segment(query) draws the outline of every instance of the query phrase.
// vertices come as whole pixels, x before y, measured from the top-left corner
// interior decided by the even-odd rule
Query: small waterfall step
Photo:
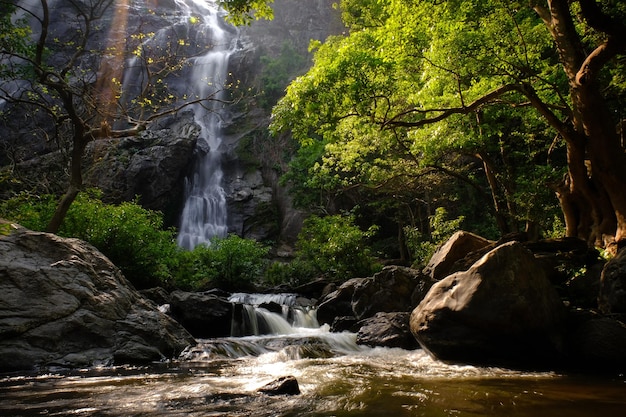
[[[316,316],[316,311],[311,301],[300,297],[295,294],[258,294],[236,293],[230,296],[229,301],[235,305],[231,326],[231,336],[242,336],[272,334],[277,335],[284,335],[296,333],[302,328],[315,329],[320,328]]]
[[[301,297],[296,294],[283,293],[279,294],[263,294],[234,293],[228,299],[234,305],[231,326],[231,337],[200,340],[197,345],[189,348],[179,357],[183,361],[202,361],[234,359],[245,357],[256,357],[269,354],[275,355],[274,360],[294,360],[306,358],[327,358],[340,356],[361,351],[363,347],[356,345],[356,334],[347,332],[339,333],[331,333],[328,325],[320,326],[316,318],[316,310],[312,301]]]

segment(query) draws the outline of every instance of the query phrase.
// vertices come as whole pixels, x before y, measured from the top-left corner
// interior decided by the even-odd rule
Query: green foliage
[[[229,12],[229,14],[226,19],[235,25],[249,25],[253,20],[266,19],[273,19],[273,11],[270,5],[274,0],[220,0],[219,2],[222,7]]]
[[[28,54],[34,50],[33,46],[29,44],[29,39],[32,33],[32,31],[26,19],[17,19],[12,16],[17,7],[9,2],[0,1],[0,52],[8,56],[24,54]],[[0,62],[0,75],[6,76],[7,74],[1,71],[6,70],[11,67],[8,62]]]
[[[79,238],[92,244],[112,261],[137,288],[145,288],[155,286],[168,286],[172,271],[172,262],[176,257],[178,249],[175,244],[173,231],[164,231],[161,213],[144,209],[135,202],[126,202],[119,205],[102,204],[99,191],[92,190],[80,194],[72,205],[58,234],[61,236]],[[8,218],[32,230],[43,231],[56,206],[56,198],[52,196],[34,196],[23,194],[0,203],[0,217]]]
[[[427,263],[434,253],[438,246],[444,243],[457,231],[461,229],[461,226],[465,220],[463,216],[453,219],[448,219],[448,214],[445,208],[439,206],[433,215],[429,217],[430,229],[430,235],[421,232],[417,229],[412,227],[405,227],[404,231],[407,248],[411,251],[413,255],[414,263],[419,265]]]
[[[266,266],[266,259],[269,248],[253,240],[240,238],[234,234],[223,238],[216,238],[212,240],[210,246],[201,245],[193,250],[190,255],[193,265],[193,270],[186,282],[196,286],[210,281],[216,286],[225,290],[238,290],[250,288],[254,282],[260,279]]]
[[[265,271],[264,276],[264,284],[271,286],[277,286],[286,284],[293,287],[307,283],[316,277],[319,272],[312,263],[297,257],[289,262],[272,262]]]
[[[261,80],[263,92],[260,102],[262,106],[268,108],[276,104],[279,98],[281,98],[287,85],[295,75],[302,70],[307,62],[306,57],[298,52],[290,42],[285,41],[282,46],[279,55],[276,57],[265,56],[261,57],[262,70],[261,75]]]
[[[321,159],[324,152],[325,144],[320,141],[312,141],[310,144],[299,147],[289,164],[289,170],[281,179],[281,184],[285,185],[289,183],[292,187],[291,191],[294,198],[294,203],[297,207],[306,208],[314,207],[320,204],[320,193],[315,192],[320,189],[320,184],[317,183],[317,178],[314,174],[313,170],[321,163]],[[321,189],[324,190],[328,188],[324,184]]]
[[[316,48],[313,68],[290,84],[286,96],[273,108],[272,132],[290,132],[301,147],[283,180],[290,182],[297,203],[304,206],[337,207],[340,199],[371,208],[391,206],[386,200],[396,200],[396,213],[386,212],[385,216],[397,219],[400,225],[417,223],[414,216],[421,210],[415,202],[424,201],[426,205],[444,206],[462,194],[440,181],[439,186],[431,186],[434,168],[440,175],[472,185],[473,194],[457,212],[475,223],[468,227],[491,235],[521,229],[527,222],[535,222],[548,231],[558,204],[550,185],[558,183],[567,169],[563,142],[553,141],[556,133],[541,113],[529,104],[521,86],[533,85],[542,103],[559,113],[568,106],[568,86],[550,35],[543,22],[527,4],[520,2],[450,0],[446,1],[373,1],[341,0],[344,21],[350,28],[349,35],[331,37]],[[491,162],[495,181],[488,182],[477,154]],[[479,101],[480,105],[471,110],[472,103]],[[346,204],[339,209],[352,209]]]
[[[232,235],[225,238],[217,238],[208,246],[200,245],[192,251],[184,251],[177,247],[173,230],[163,230],[162,213],[144,209],[135,202],[125,202],[118,205],[105,204],[100,199],[100,192],[95,189],[80,194],[72,205],[58,234],[62,236],[82,239],[92,244],[111,260],[138,289],[156,286],[174,287],[190,290],[196,290],[209,284],[228,290],[244,289],[263,276],[268,248],[253,240],[248,240]],[[52,196],[36,196],[23,194],[0,203],[0,218],[6,218],[32,230],[43,231],[56,206],[56,198]]]
[[[369,276],[380,268],[365,241],[376,233],[378,227],[372,226],[365,232],[354,224],[354,215],[334,215],[325,217],[311,216],[305,220],[304,225],[297,242],[297,258],[310,264],[321,274],[341,280],[356,277],[364,277]]]

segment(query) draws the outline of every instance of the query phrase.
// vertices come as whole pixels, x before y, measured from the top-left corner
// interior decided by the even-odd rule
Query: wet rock
[[[273,302],[268,302],[260,304],[259,307],[276,314],[282,314],[283,310],[283,309],[282,305],[278,304],[277,302],[271,301]]]
[[[336,332],[350,331],[351,332],[357,332],[359,328],[359,321],[356,317],[352,316],[339,316],[334,319],[330,327],[331,331]]]
[[[317,314],[317,319],[320,324],[330,324],[334,322],[335,317],[344,316],[350,316],[354,315],[352,308],[352,298],[356,285],[364,280],[364,278],[355,278],[347,281],[340,285],[336,290],[332,291],[322,298],[318,307]]]
[[[419,271],[414,269],[398,266],[388,266],[371,278],[367,278],[355,283],[352,299],[352,310],[358,319],[371,317],[379,312],[410,312],[416,305],[413,298],[415,289],[419,283],[424,283],[426,291],[433,282]]]
[[[600,290],[598,301],[599,307],[602,312],[606,314],[617,313],[626,314],[626,249],[621,249],[614,258],[608,261],[602,272]]]
[[[34,232],[21,228],[14,228],[8,236],[0,236],[0,353],[0,371],[30,369],[54,365],[68,367],[92,366],[98,364],[117,364],[142,363],[175,357],[187,346],[195,343],[191,335],[172,319],[158,310],[155,304],[143,298],[128,282],[117,268],[94,247],[80,240],[62,238],[50,234]]]
[[[196,338],[206,338],[230,336],[231,332],[231,323],[233,315],[233,304],[226,299],[210,293],[202,293],[178,291],[173,291],[170,296],[170,310],[173,317]]]
[[[475,234],[463,231],[458,231],[444,244],[438,248],[429,261],[423,272],[435,280],[439,280],[460,269],[453,270],[453,266],[457,261],[461,260],[470,253],[484,248],[492,244],[492,242]]]
[[[269,395],[299,395],[300,391],[298,382],[295,377],[291,376],[285,376],[273,381],[258,389],[259,392]]]
[[[419,347],[419,345],[411,333],[409,324],[410,318],[410,313],[406,312],[398,312],[384,313],[380,312],[372,317],[358,322],[361,326],[357,334],[357,344],[375,347],[386,347],[399,348],[411,350]]]
[[[604,317],[590,311],[578,311],[571,314],[571,330],[568,336],[568,345],[569,349],[568,356],[570,367],[579,370],[595,372],[609,372],[614,374],[626,372],[626,326],[624,322],[611,317]]]
[[[359,320],[370,317],[379,312],[396,312],[400,311],[409,312],[419,303],[433,282],[430,278],[425,276],[419,270],[398,266],[386,266],[383,270],[371,277],[365,278],[355,278],[347,281],[338,288],[322,298],[318,309],[317,316],[320,323],[333,323],[336,317],[353,316]]]
[[[412,332],[422,347],[435,357],[445,361],[513,366],[539,366],[558,362],[562,355],[566,313],[562,302],[547,278],[545,272],[530,252],[517,242],[511,242],[494,249],[482,258],[467,271],[454,273],[433,286],[426,297],[412,313],[410,324]]]

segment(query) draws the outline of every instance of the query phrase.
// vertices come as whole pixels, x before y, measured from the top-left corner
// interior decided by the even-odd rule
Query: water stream
[[[359,346],[353,333],[331,333],[326,326],[314,326],[314,310],[293,306],[287,297],[264,300],[237,295],[249,302],[250,309],[271,318],[268,334],[200,340],[198,345],[185,351],[178,360],[141,367],[109,367],[71,371],[55,370],[42,374],[16,374],[0,375],[0,416],[252,416],[450,416],[589,417],[594,416],[613,417],[622,416],[626,406],[626,376],[596,377],[558,374],[550,372],[523,372],[505,369],[445,364],[432,359],[421,350],[412,351]],[[256,391],[267,383],[286,375],[296,376],[302,394],[294,396],[269,396]],[[299,323],[289,311],[295,308],[307,312],[309,319]],[[270,312],[261,305],[286,302],[283,312]]]
[[[226,85],[229,58],[237,48],[237,32],[234,27],[227,27],[222,18],[222,13],[215,1],[191,0],[176,0],[183,12],[185,22],[195,22],[196,17],[200,15],[200,24],[212,40],[212,49],[203,55],[193,59],[190,83],[193,98],[210,98],[209,102],[204,102],[193,105],[195,121],[201,128],[198,149],[200,154],[190,177],[186,179],[184,207],[181,216],[178,239],[178,245],[189,250],[200,244],[209,244],[212,238],[225,236],[227,232],[227,213],[226,194],[223,188],[223,173],[221,163],[223,157],[222,142],[222,130],[224,102],[227,96]]]

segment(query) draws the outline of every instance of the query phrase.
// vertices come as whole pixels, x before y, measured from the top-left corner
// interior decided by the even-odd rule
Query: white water
[[[242,305],[241,314],[236,313],[240,310],[235,308],[231,324],[231,336],[288,335],[292,335],[320,329],[315,310],[311,305],[297,305],[298,297],[293,294],[259,294],[235,293],[230,296],[229,301],[233,303]],[[273,306],[272,310],[280,310],[280,314],[276,311],[268,311],[269,306]]]
[[[193,105],[195,120],[201,128],[200,144],[198,148],[203,154],[199,156],[193,173],[185,180],[185,201],[180,221],[179,234],[177,240],[179,246],[189,250],[201,244],[210,244],[211,239],[225,236],[227,232],[227,213],[226,194],[223,188],[223,173],[221,162],[223,157],[222,142],[222,112],[226,95],[225,86],[228,74],[228,64],[230,56],[237,48],[236,36],[230,31],[226,30],[221,11],[215,1],[195,0],[175,0],[185,14],[187,22],[194,22],[200,17],[200,23],[187,23],[204,25],[202,29],[210,32],[213,45],[209,52],[194,59],[190,80],[192,91],[192,99],[208,97],[208,101]]]

